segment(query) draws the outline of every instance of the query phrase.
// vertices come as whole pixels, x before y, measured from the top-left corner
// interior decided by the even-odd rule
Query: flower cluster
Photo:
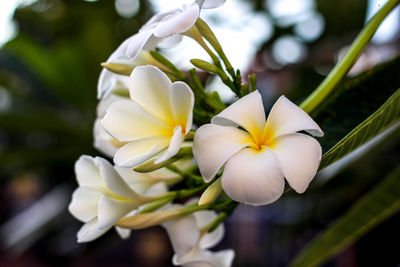
[[[100,100],[94,125],[94,146],[106,156],[111,157],[115,165],[100,157],[83,156],[76,162],[75,171],[79,186],[73,194],[69,210],[79,220],[85,223],[78,233],[78,242],[88,242],[97,238],[113,227],[123,239],[129,237],[130,231],[160,224],[166,229],[175,252],[173,264],[188,266],[230,266],[235,253],[231,250],[213,252],[209,249],[218,243],[224,235],[223,220],[230,216],[239,202],[252,205],[265,205],[277,200],[283,193],[286,181],[297,193],[303,193],[317,172],[321,156],[321,146],[312,136],[298,132],[303,131],[315,136],[322,136],[323,132],[315,122],[302,110],[282,95],[274,105],[267,120],[260,93],[251,85],[243,84],[239,72],[234,71],[211,29],[199,17],[201,8],[213,8],[224,4],[222,0],[199,0],[180,9],[157,14],[146,23],[138,33],[124,41],[103,65],[98,84],[98,96]],[[204,86],[195,69],[189,71],[190,76],[181,71],[159,53],[155,51],[156,47],[168,47],[177,43],[184,36],[188,36],[205,48],[214,64],[198,59],[191,62],[200,69],[219,76],[240,99],[227,108],[217,94],[205,91]],[[193,198],[184,205],[178,204],[180,200],[200,193],[201,199]],[[214,51],[206,44],[205,38]]]

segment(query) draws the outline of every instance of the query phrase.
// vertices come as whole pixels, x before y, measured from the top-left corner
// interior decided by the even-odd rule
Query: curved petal
[[[200,10],[198,5],[194,3],[194,4],[184,6],[184,10],[180,13],[172,16],[167,17],[160,22],[155,29],[153,33],[156,37],[163,38],[173,35],[173,34],[185,32],[191,28],[195,23],[199,15]]]
[[[200,127],[196,132],[193,144],[193,154],[198,164],[200,171],[205,182],[210,182],[219,170],[230,157],[245,147],[252,143],[251,137],[246,132],[233,127],[208,124]]]
[[[213,232],[205,234],[200,240],[199,245],[200,249],[207,249],[212,247],[219,243],[222,239],[224,235],[224,228],[223,224],[220,224]],[[200,211],[194,213],[196,220],[198,228],[201,229],[205,227],[211,223],[217,216],[216,212],[212,211]]]
[[[107,187],[102,179],[97,165],[94,158],[89,156],[83,155],[75,162],[75,172],[78,183],[80,186],[85,187],[92,189],[96,191],[103,192],[107,191]]]
[[[178,126],[174,128],[174,133],[169,143],[169,145],[167,149],[163,152],[160,155],[154,163],[157,164],[162,162],[176,155],[181,147],[185,137],[182,133],[182,126]]]
[[[130,99],[119,95],[111,94],[106,95],[108,96],[103,97],[101,101],[99,102],[96,110],[97,116],[100,119],[102,119],[106,114],[109,107],[115,102],[122,100],[128,100]]]
[[[201,8],[204,9],[211,9],[221,6],[225,3],[225,0],[205,0]]]
[[[265,125],[265,116],[263,104],[261,96],[259,92],[255,91],[246,96],[245,96],[234,103],[217,115],[211,119],[211,123],[226,126],[235,126],[239,125],[246,129],[257,141],[261,141],[262,135]]]
[[[93,132],[94,140],[94,144],[93,144],[96,149],[106,155],[112,158],[115,154],[117,150],[125,144],[126,143],[120,142],[106,132],[104,128],[101,124],[101,120],[100,119],[96,119],[94,125]]]
[[[190,131],[192,124],[192,114],[194,103],[194,95],[192,91],[189,86],[185,83],[181,82],[173,82],[171,89],[170,100],[170,104],[172,112],[176,125],[181,125],[185,134],[186,134]]]
[[[168,17],[173,16],[174,16],[181,13],[182,11],[182,10],[175,8],[177,9],[172,9],[168,11],[158,13],[151,17],[146,24],[144,24],[140,30],[140,31],[144,31],[148,30],[153,29],[163,20]]]
[[[115,229],[118,235],[123,239],[128,239],[130,237],[131,231],[130,229],[127,229],[119,227],[116,226]]]
[[[300,108],[293,103],[284,96],[281,96],[277,101],[272,108],[270,113],[265,127],[269,133],[270,137],[277,137],[281,135],[295,133],[295,132],[304,130],[315,136],[323,136],[323,132],[320,128],[312,119],[309,115]]]
[[[99,200],[98,207],[98,222],[97,229],[100,230],[108,229],[112,226],[118,221],[130,212],[140,206],[140,203],[136,201],[126,200],[115,199],[104,196],[101,196]]]
[[[136,103],[130,100],[122,100],[113,103],[108,109],[107,113],[101,122],[105,130],[111,135],[121,142],[125,142],[140,139],[161,136],[170,136],[172,131],[171,127],[152,116]]]
[[[111,191],[120,196],[124,197],[128,199],[136,199],[140,197],[136,192],[131,189],[114,168],[109,162],[99,157],[96,157],[95,159],[99,168],[100,173],[105,183]]]
[[[125,53],[125,56],[130,59],[133,60],[135,59],[145,46],[149,46],[147,44],[150,40],[152,36],[152,31],[140,31],[140,32],[131,37],[127,40],[128,42]]]
[[[236,201],[247,204],[256,206],[259,205],[265,205],[274,202],[282,195],[284,188],[284,180],[283,175],[280,170],[279,165],[272,152],[267,149],[261,151],[257,151],[251,148],[246,148],[234,155],[226,164],[222,177],[222,186],[226,194]]]
[[[171,48],[175,46],[182,41],[183,37],[182,34],[174,34],[170,36],[165,38],[161,39],[157,45],[158,48],[167,49],[167,48]]]
[[[108,229],[98,230],[97,227],[98,222],[96,217],[89,222],[83,225],[78,232],[77,235],[78,240],[76,241],[79,243],[89,242],[95,240],[109,230],[112,227],[106,228]]]
[[[173,119],[170,102],[171,87],[172,83],[166,74],[154,66],[148,65],[146,66],[142,66],[135,68],[130,77],[130,92],[131,98],[150,114],[170,125],[173,125]]]
[[[107,92],[111,90],[114,86],[116,82],[113,78],[113,73],[104,68],[103,68],[100,74],[97,86],[97,98],[99,99]]]
[[[177,254],[174,255],[172,260],[174,265],[196,267],[231,267],[234,257],[234,250],[225,250],[217,252],[213,252],[206,250],[201,251],[193,251],[180,258]]]
[[[317,171],[320,163],[322,151],[320,144],[313,138],[304,134],[296,133],[298,134],[293,134],[281,136],[275,139],[275,144],[271,149],[278,160],[283,174],[291,187],[298,193],[303,193],[307,188]]]
[[[131,142],[125,145],[118,150],[114,156],[114,160],[115,164],[121,167],[134,167],[142,163],[156,155],[169,146],[169,138],[152,138],[150,139],[144,139]]]
[[[171,241],[173,249],[174,249],[175,253],[181,257],[185,255],[193,249],[196,245],[200,236],[199,228],[198,230],[196,220],[193,215],[189,215],[168,224],[164,224]]]
[[[75,217],[79,220],[84,222],[88,222],[97,216],[97,207],[98,201],[102,193],[83,187],[78,187],[73,193],[71,202],[68,207],[69,212]]]

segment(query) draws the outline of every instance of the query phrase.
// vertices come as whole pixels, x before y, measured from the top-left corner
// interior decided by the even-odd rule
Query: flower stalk
[[[333,90],[336,86],[348,72],[359,57],[364,49],[370,41],[380,25],[390,12],[396,7],[400,0],[389,0],[370,20],[363,29],[353,43],[341,61],[336,65],[325,79],[311,95],[307,99],[302,102],[300,106],[305,112],[310,113],[316,109],[319,105]]]

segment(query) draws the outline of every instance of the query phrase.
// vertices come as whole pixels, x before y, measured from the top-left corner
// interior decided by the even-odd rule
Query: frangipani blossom
[[[156,164],[164,161],[175,155],[179,150],[185,138],[185,136],[190,130],[192,126],[192,113],[194,102],[194,97],[193,93],[188,85],[182,82],[176,82],[172,83],[168,76],[155,67],[150,65],[135,68],[130,77],[130,82],[129,89],[131,100],[123,100],[112,103],[108,109],[106,115],[102,120],[102,124],[105,130],[118,141],[126,143],[125,145],[118,149],[114,157],[114,161],[118,166],[125,167],[134,167],[157,155]]]
[[[193,4],[184,6],[183,9],[176,9],[154,15],[140,30],[138,33],[125,40],[113,53],[107,60],[108,63],[119,63],[134,66],[134,67],[148,64],[152,64],[161,67],[151,56],[148,51],[153,50],[158,46],[163,47],[170,47],[178,43],[183,38],[179,34],[187,31],[194,25],[199,15],[200,9],[198,4],[194,3]],[[113,73],[103,68],[98,83],[98,97],[101,97],[108,92],[113,85],[114,79]]]
[[[157,47],[167,48],[175,45],[181,41],[182,37],[181,33],[188,31],[196,22],[199,17],[201,8],[209,9],[218,7],[224,4],[225,0],[198,0],[191,4],[184,5],[181,9],[175,9],[168,11],[159,13],[155,15],[141,28],[139,32],[125,40],[112,54],[107,60],[108,63],[118,63],[128,65],[135,67],[150,64],[158,67],[162,69],[162,65],[152,58],[148,51],[153,50]],[[105,69],[103,69],[100,75],[98,83],[98,99],[108,92],[115,82],[113,73]]]
[[[185,266],[187,267],[192,266],[226,267],[231,266],[234,256],[233,250],[225,250],[218,252],[213,252],[207,249],[215,246],[222,240],[224,233],[224,228],[222,223],[211,233],[207,233],[206,227],[218,216],[214,211],[199,211],[179,219],[163,223],[171,241],[175,254],[173,257],[173,264]],[[197,203],[198,199],[193,199],[187,203]]]
[[[297,132],[303,130],[315,136],[323,136],[323,132],[308,114],[291,102],[285,96],[281,96],[272,108],[267,121],[266,120],[261,96],[257,90],[234,103],[211,120],[212,124],[203,125],[196,132],[194,140],[193,153],[205,182],[211,181],[219,170],[224,167],[222,178],[222,186],[225,192],[234,200],[251,205],[264,205],[275,201],[282,195],[285,183],[284,177],[296,192],[303,193],[317,172],[321,157],[321,146],[314,138]],[[244,130],[236,127],[241,126]]]
[[[87,156],[81,156],[75,165],[75,170],[76,176],[79,186],[73,193],[72,200],[68,208],[71,214],[79,220],[85,223],[78,233],[78,242],[89,242],[99,237],[111,228],[116,222],[144,204],[153,199],[148,195],[159,195],[166,192],[166,188],[164,184],[160,183],[145,191],[140,192],[130,187],[108,161],[98,157],[94,158]],[[127,237],[130,233],[123,229],[117,229],[117,232],[123,237]]]

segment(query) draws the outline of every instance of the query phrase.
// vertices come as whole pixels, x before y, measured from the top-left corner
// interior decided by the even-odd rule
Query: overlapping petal
[[[257,139],[261,139],[264,129],[266,120],[264,110],[263,104],[261,96],[258,91],[256,91],[240,99],[231,105],[226,109],[211,119],[211,123],[226,126],[240,126],[247,130],[253,137]],[[261,140],[256,140],[257,142]]]
[[[167,137],[159,137],[155,138],[143,139],[139,140],[128,143],[121,147],[116,153],[114,157],[114,161],[116,165],[123,167],[129,167],[136,166],[155,156],[156,155],[167,148],[171,139]]]
[[[201,173],[205,181],[209,183],[212,179],[229,158],[242,149],[252,143],[252,140],[250,135],[243,131],[231,126],[224,126],[209,124],[201,126],[197,131],[194,138],[193,151],[194,156],[198,164]]]
[[[267,121],[265,128],[272,132],[274,137],[280,136],[285,134],[289,134],[304,130],[315,136],[323,136],[323,132],[320,128],[310,116],[300,108],[290,101],[284,96],[281,96],[277,101],[272,108]]]
[[[164,38],[170,36],[174,34],[188,31],[195,23],[198,17],[199,17],[200,9],[198,5],[194,3],[189,5],[184,5],[183,10],[179,13],[174,16],[167,17],[154,29],[153,33],[156,37],[160,38]]]
[[[84,224],[80,229],[77,234],[78,242],[79,243],[89,242],[95,240],[109,230],[109,228],[100,230],[97,228],[98,222],[97,218],[95,218],[90,221]]]
[[[273,202],[279,198],[283,192],[284,188],[284,178],[279,166],[279,164],[271,151],[267,149],[261,151],[257,151],[251,148],[246,148],[230,158],[225,167],[222,177],[222,185],[225,192],[227,194],[233,199],[246,204],[255,205],[265,205]]]
[[[178,257],[178,255],[174,255],[173,260],[173,264],[186,267],[228,267],[232,266],[233,259],[235,254],[233,250],[224,250],[216,252],[212,252],[207,250],[202,250],[195,253],[188,254],[183,257]]]
[[[172,124],[173,118],[170,103],[171,87],[172,83],[168,76],[157,68],[149,65],[134,69],[130,77],[130,85],[129,87],[131,99],[138,104],[148,113],[156,118],[169,124]]]
[[[168,136],[172,133],[170,127],[162,121],[155,118],[146,111],[143,108],[133,101],[127,100],[121,100],[112,104],[109,108],[106,115],[102,120],[102,124],[106,131],[121,142],[126,142],[146,138],[162,136]]]
[[[84,222],[88,222],[97,216],[97,204],[101,194],[100,192],[88,188],[82,187],[78,187],[73,193],[71,202],[68,207],[69,212],[75,217],[79,220]]]
[[[314,176],[315,176],[319,166],[322,152],[321,147],[317,141],[313,138],[303,134],[298,133],[294,134],[279,136],[275,141],[275,145],[271,148],[278,161],[283,174],[291,187],[298,193],[303,193],[307,188]]]

